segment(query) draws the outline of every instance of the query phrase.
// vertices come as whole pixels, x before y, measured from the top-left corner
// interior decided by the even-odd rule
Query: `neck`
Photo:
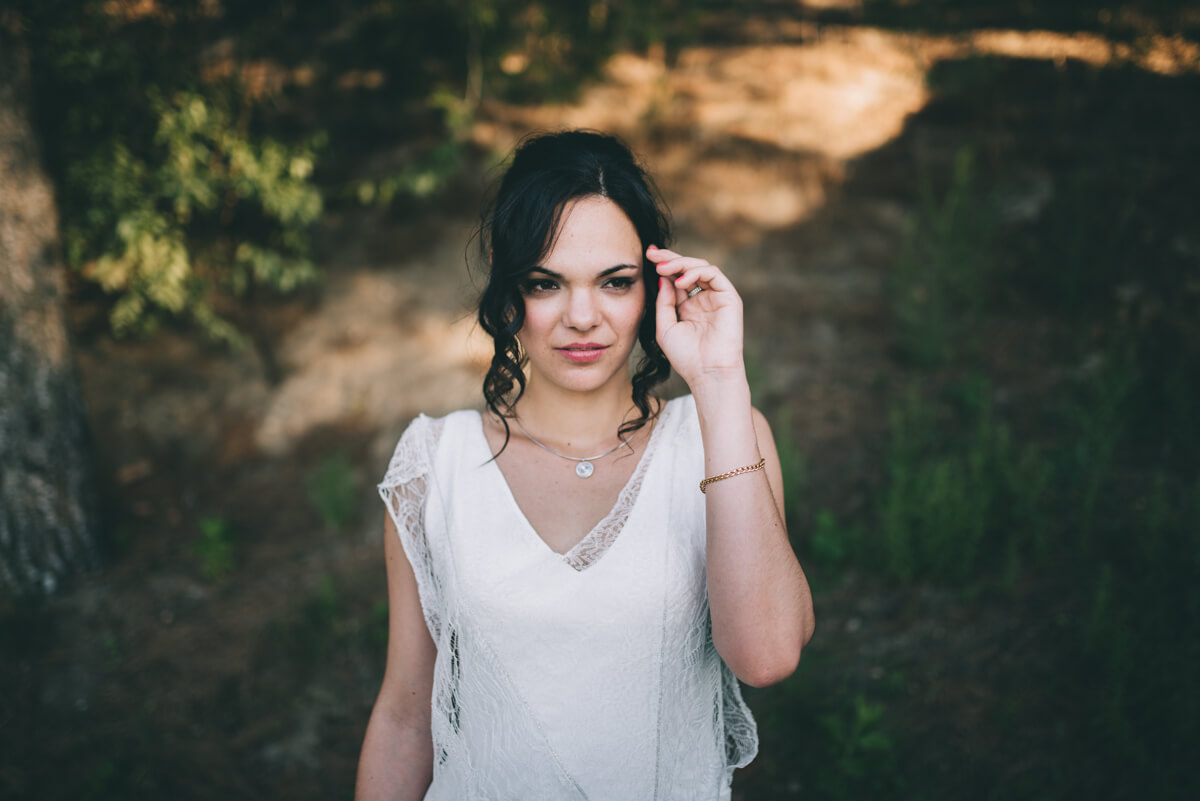
[[[539,384],[533,376],[516,408],[517,413],[523,423],[535,437],[566,452],[596,450],[617,442],[617,430],[622,423],[633,416],[632,387],[628,380],[614,381],[594,391],[583,393],[567,391],[550,385]]]

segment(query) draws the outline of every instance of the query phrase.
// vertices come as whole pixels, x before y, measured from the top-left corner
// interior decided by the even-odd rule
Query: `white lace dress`
[[[552,552],[524,517],[491,454],[478,411],[460,411],[436,420],[421,415],[405,430],[379,488],[415,573],[423,612],[437,649],[432,702],[434,773],[426,801],[559,801],[581,799],[622,801],[728,799],[733,769],[747,764],[757,754],[757,729],[733,675],[712,645],[705,581],[705,511],[697,483],[703,476],[703,451],[693,398],[687,396],[667,403],[639,463],[612,511],[568,554]]]

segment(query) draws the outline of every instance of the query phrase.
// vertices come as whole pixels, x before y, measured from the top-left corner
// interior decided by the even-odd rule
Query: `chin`
[[[567,390],[580,393],[585,393],[597,391],[603,389],[612,383],[614,376],[607,372],[603,374],[596,373],[589,375],[562,376],[555,383]]]
[[[551,373],[538,373],[539,380],[571,392],[586,393],[600,390],[608,386],[620,375],[624,375],[627,371],[623,361],[620,369],[613,369],[612,365],[604,363],[606,359],[596,363],[580,365],[568,365],[563,369],[558,369]]]

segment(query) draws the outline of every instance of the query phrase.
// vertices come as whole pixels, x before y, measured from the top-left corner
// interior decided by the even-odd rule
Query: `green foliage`
[[[770,738],[773,746],[749,769],[735,778],[735,784],[747,798],[784,798],[800,796],[818,801],[861,798],[894,797],[903,784],[899,745],[893,737],[900,721],[889,719],[883,700],[841,683],[829,685],[831,678],[846,677],[842,658],[824,650],[818,640],[808,647],[798,672],[780,684],[764,689],[746,689],[746,696],[764,735]]]
[[[564,1],[529,3],[522,0],[472,0],[463,16],[468,42],[478,42],[475,57],[483,72],[486,90],[512,100],[542,100],[566,97],[575,91],[582,80],[596,73],[607,57],[620,48],[640,49],[685,38],[703,0],[668,0],[658,3],[606,2],[583,3]]]
[[[333,668],[337,662],[354,661],[367,671],[382,666],[383,650],[387,642],[387,601],[379,598],[382,586],[365,586],[362,582],[344,583],[331,574],[321,574],[309,594],[298,596],[296,603],[266,628],[261,646],[263,680],[269,692],[299,693],[316,672]]]
[[[898,786],[893,739],[886,733],[884,704],[868,701],[862,693],[854,697],[849,709],[840,709],[821,715],[820,726],[825,735],[828,751],[828,759],[814,777],[819,790],[827,798],[844,798],[877,797],[895,792]]]
[[[316,589],[308,605],[308,612],[310,619],[321,624],[330,624],[342,610],[342,600],[336,584],[331,576],[324,574],[318,580]]]
[[[1200,689],[1189,679],[1191,667],[1200,657],[1200,638],[1193,630],[1200,613],[1200,501],[1200,478],[1186,479],[1161,467],[1140,474],[1121,469],[1120,457],[1135,433],[1133,405],[1148,378],[1127,349],[1100,361],[1081,382],[1064,413],[1064,428],[1070,433],[1062,450],[1063,476],[1059,483],[1064,503],[1079,510],[1069,538],[1079,566],[1075,571],[1085,603],[1077,656],[1087,678],[1080,689],[1087,697],[1091,737],[1105,752],[1120,753],[1132,769],[1150,776],[1160,773],[1164,766],[1179,765],[1179,744],[1195,737],[1200,711]],[[1167,772],[1161,780],[1163,787],[1173,787],[1180,779]]]
[[[102,757],[92,770],[84,796],[89,801],[96,801],[113,797],[112,791],[120,782],[120,770],[116,761],[108,757]]]
[[[266,137],[251,138],[220,99],[183,91],[164,99],[152,90],[148,96],[158,126],[150,147],[136,154],[132,143],[117,137],[102,143],[67,169],[68,196],[81,203],[67,218],[63,233],[70,263],[117,298],[109,318],[117,334],[151,332],[164,315],[188,316],[212,337],[235,346],[244,343],[236,328],[213,310],[213,297],[219,290],[243,298],[252,285],[286,292],[313,281],[317,272],[305,255],[305,228],[321,215],[321,195],[310,182],[317,139],[294,147]]]
[[[328,657],[340,644],[344,645],[348,635],[354,635],[358,628],[358,622],[347,618],[347,601],[333,576],[324,573],[317,578],[315,586],[307,596],[301,596],[298,603],[282,618],[272,623],[267,635],[272,650],[287,658],[288,662],[305,674]]]
[[[199,563],[200,572],[205,579],[214,582],[223,582],[230,576],[234,569],[233,535],[229,523],[223,518],[216,516],[209,516],[200,519],[198,526],[200,531],[200,538],[193,544],[192,551]]]
[[[1118,353],[1096,357],[1088,366],[1088,371],[1079,383],[1074,393],[1065,399],[1059,412],[1060,424],[1065,433],[1059,458],[1063,489],[1079,516],[1076,530],[1081,538],[1077,543],[1079,547],[1090,549],[1092,544],[1088,540],[1102,492],[1114,469],[1117,446],[1129,431],[1128,403],[1139,377],[1135,366],[1129,357]]]
[[[974,183],[972,153],[962,149],[956,156],[951,184],[942,201],[936,200],[928,180],[924,182],[919,215],[905,240],[888,281],[900,355],[917,367],[935,367],[951,362],[960,348],[970,348],[975,341],[975,326],[985,298],[986,281],[992,269],[990,250],[992,228],[987,205],[978,198]]]
[[[428,153],[394,172],[378,178],[362,179],[355,183],[353,191],[358,201],[364,205],[388,206],[398,196],[426,198],[442,190],[461,168],[463,156],[463,144],[455,138],[440,143]]]
[[[353,520],[357,509],[359,486],[352,464],[345,453],[335,453],[325,459],[315,468],[306,475],[305,483],[309,500],[320,516],[326,528],[338,534]]]
[[[383,647],[387,644],[389,632],[389,606],[387,601],[382,599],[376,601],[371,608],[371,619],[368,631],[368,639],[374,645]]]
[[[858,555],[862,539],[861,526],[849,526],[839,521],[831,510],[823,509],[817,513],[810,541],[810,551],[814,559],[829,569],[836,570],[843,567]]]
[[[168,318],[190,321],[215,340],[238,346],[246,341],[230,314],[241,304],[254,301],[255,290],[286,292],[313,281],[317,273],[307,256],[307,229],[321,214],[322,198],[312,179],[321,134],[281,137],[266,124],[265,93],[233,77],[203,77],[202,65],[214,63],[206,51],[210,10],[191,0],[160,0],[145,16],[115,4],[62,0],[26,6],[29,41],[34,55],[35,93],[46,154],[56,179],[62,232],[68,263],[111,296],[110,325],[116,334],[148,334]]]
[[[785,513],[788,519],[794,521],[802,518],[805,507],[804,500],[807,481],[807,467],[804,455],[796,443],[790,411],[784,410],[779,416],[773,428],[774,439],[781,465],[783,485]]]
[[[1150,783],[1147,794],[1163,798],[1186,786],[1197,787],[1183,743],[1194,742],[1200,713],[1200,688],[1192,678],[1194,666],[1200,658],[1200,640],[1194,625],[1200,614],[1200,590],[1195,577],[1200,574],[1200,480],[1184,485],[1160,472],[1146,481],[1129,514],[1091,549],[1095,554],[1079,570],[1088,600],[1078,655],[1082,685],[1074,690],[1084,697],[1089,719],[1088,739],[1107,753],[1119,754],[1128,771]]]
[[[1022,266],[1013,276],[1035,302],[1070,320],[1060,389],[1038,409],[1026,408],[1019,433],[1000,419],[991,402],[991,384],[982,375],[948,382],[949,376],[982,367],[982,353],[956,344],[970,332],[987,330],[986,290],[997,240],[969,208],[978,208],[961,160],[944,202],[926,203],[893,279],[893,307],[902,356],[927,372],[891,408],[886,484],[876,511],[879,537],[850,557],[899,580],[933,580],[975,591],[998,579],[1013,589],[1024,576],[1054,585],[1069,612],[1058,612],[1076,635],[1056,644],[1054,655],[1063,683],[1054,689],[1078,709],[1079,749],[1108,761],[1103,790],[1113,796],[1190,797],[1197,784],[1182,743],[1194,742],[1200,717],[1200,692],[1189,674],[1200,653],[1194,622],[1200,618],[1200,524],[1199,433],[1194,408],[1200,381],[1195,355],[1195,293],[1188,290],[1178,248],[1155,247],[1175,210],[1146,211],[1160,201],[1142,186],[1114,192],[1130,170],[1081,170],[1070,178],[1038,225],[1045,237],[1024,236],[1011,246]],[[836,542],[834,517],[819,520],[813,544]]]
[[[946,581],[962,581],[979,575],[1002,554],[1014,559],[1013,549],[1039,541],[1039,515],[1051,475],[1050,464],[1034,446],[1016,447],[1006,426],[995,419],[989,382],[976,376],[959,387],[957,409],[949,409],[929,403],[911,386],[903,402],[890,413],[891,436],[888,454],[888,483],[882,503],[881,538],[877,552],[880,566],[888,574],[905,580],[920,576]]]

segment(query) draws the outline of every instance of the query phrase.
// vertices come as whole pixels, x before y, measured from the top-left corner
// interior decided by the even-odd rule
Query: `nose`
[[[565,325],[575,330],[586,331],[596,327],[599,323],[600,312],[598,300],[590,288],[580,288],[570,291],[564,315],[564,321]]]

